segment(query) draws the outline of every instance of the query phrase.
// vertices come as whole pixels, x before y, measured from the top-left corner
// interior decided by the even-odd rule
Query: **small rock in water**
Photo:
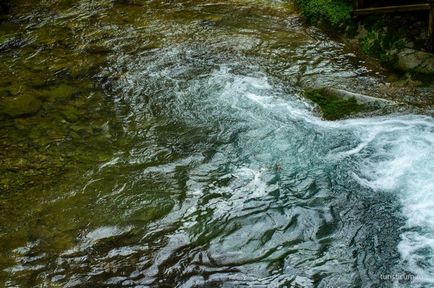
[[[199,24],[202,26],[214,27],[215,26],[221,21],[221,17],[217,16],[210,16],[200,21]]]
[[[60,84],[49,89],[41,92],[41,96],[50,100],[53,101],[57,99],[69,99],[78,92],[76,88],[70,85],[66,84]]]

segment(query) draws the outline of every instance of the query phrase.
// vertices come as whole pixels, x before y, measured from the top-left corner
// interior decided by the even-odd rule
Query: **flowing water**
[[[385,78],[381,70],[368,66],[346,47],[314,29],[303,26],[287,1],[142,1],[78,0],[74,1],[19,1],[11,19],[1,26],[2,37],[12,38],[0,53],[3,97],[38,95],[39,111],[30,117],[4,118],[1,125],[2,167],[0,202],[0,280],[5,287],[386,287],[434,287],[434,118],[422,115],[394,115],[331,122],[320,120],[311,104],[299,97],[303,87],[320,84],[345,88],[354,91],[370,91]]]

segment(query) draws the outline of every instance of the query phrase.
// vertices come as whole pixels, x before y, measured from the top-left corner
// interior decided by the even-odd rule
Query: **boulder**
[[[361,94],[348,91],[331,87],[325,87],[321,89],[323,89],[323,93],[336,97],[347,100],[353,98],[360,104],[371,104],[383,106],[384,105],[396,104],[396,103],[390,100],[379,98]]]
[[[323,87],[321,88],[309,88],[304,91],[303,96],[315,103],[320,110],[324,119],[329,120],[336,120],[363,113],[367,113],[382,112],[380,111],[395,106],[399,103],[388,100],[365,95],[331,87]]]
[[[425,74],[434,74],[434,54],[426,52],[414,50],[414,49],[407,48],[400,51],[396,52],[396,58],[397,60],[395,64],[398,69],[405,72],[409,71],[414,72]]]

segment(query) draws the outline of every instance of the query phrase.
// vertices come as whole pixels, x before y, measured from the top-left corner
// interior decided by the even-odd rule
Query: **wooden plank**
[[[401,12],[420,11],[425,11],[423,10],[430,11],[432,6],[428,3],[424,3],[422,4],[402,5],[398,6],[376,7],[371,8],[357,9],[353,10],[354,15],[363,15],[374,14],[395,13]]]

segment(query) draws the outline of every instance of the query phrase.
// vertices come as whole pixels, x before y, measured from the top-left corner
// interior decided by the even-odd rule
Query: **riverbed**
[[[322,120],[313,104],[302,97],[304,87],[331,86],[369,95],[383,84],[388,75],[380,66],[369,64],[359,54],[315,28],[305,26],[288,1],[164,1],[118,0],[26,1],[20,0],[12,10],[8,20],[1,24],[0,67],[0,100],[4,114],[0,123],[0,282],[7,287],[406,287],[434,287],[434,120],[431,116],[406,112],[334,121]]]

